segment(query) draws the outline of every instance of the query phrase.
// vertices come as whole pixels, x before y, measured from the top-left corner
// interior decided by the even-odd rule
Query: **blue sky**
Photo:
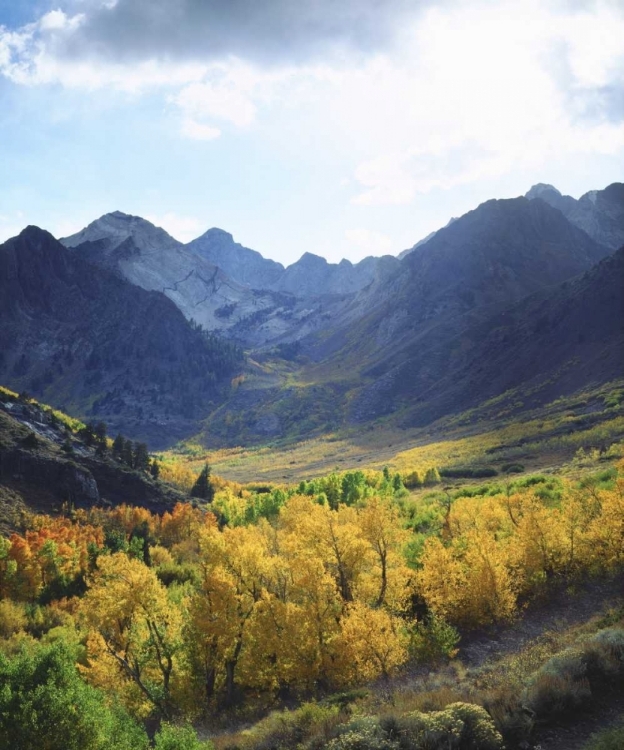
[[[185,242],[216,225],[231,232],[237,240],[287,264],[306,251],[355,261],[369,254],[396,253],[488,198],[522,195],[534,182],[549,182],[573,196],[624,179],[624,4],[617,0],[471,0],[384,0],[319,0],[305,4],[292,0],[41,0],[0,0],[0,241],[32,222],[62,237],[114,209],[145,216]]]

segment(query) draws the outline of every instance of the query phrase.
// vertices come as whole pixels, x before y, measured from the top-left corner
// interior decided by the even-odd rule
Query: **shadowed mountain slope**
[[[154,446],[173,442],[192,431],[193,425],[227,389],[230,379],[242,364],[242,356],[232,344],[208,336],[190,325],[176,306],[161,293],[144,291],[111,273],[89,263],[57,242],[48,232],[30,226],[17,237],[0,246],[0,352],[0,381],[17,390],[29,391],[75,415],[105,419],[114,431],[119,429],[131,436],[146,439]]]
[[[517,410],[540,404],[590,385],[598,385],[624,376],[624,247],[582,275],[539,292],[481,322],[475,321],[440,346],[435,336],[423,337],[417,350],[378,381],[373,401],[377,400],[376,410],[381,409],[380,398],[386,402],[386,408],[403,410],[403,421],[408,424],[425,424],[443,415],[462,411],[508,392]],[[367,404],[367,394],[361,393],[359,399],[360,410]],[[352,414],[361,419],[356,401]],[[520,387],[522,400],[512,391]]]

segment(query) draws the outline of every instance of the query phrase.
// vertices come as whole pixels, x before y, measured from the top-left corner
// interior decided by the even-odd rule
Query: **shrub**
[[[518,463],[510,463],[502,466],[501,469],[502,472],[507,474],[516,473],[520,473],[524,472],[525,468],[524,464]]]
[[[498,474],[497,470],[492,467],[446,467],[440,469],[439,473],[442,478],[485,478],[497,476]]]
[[[378,720],[373,717],[366,717],[355,719],[339,729],[339,734],[327,746],[328,750],[412,750],[416,747],[420,750],[446,750],[450,748],[457,750],[503,750],[503,741],[490,716],[482,707],[472,704],[458,702],[448,705],[444,710],[427,713],[415,712],[402,717],[386,716]]]
[[[145,732],[121,709],[109,706],[104,695],[81,680],[74,663],[74,655],[68,647],[61,643],[46,647],[26,648],[9,660],[0,653],[0,747],[21,750],[40,748],[47,750],[146,750],[148,742]]]
[[[409,646],[410,656],[419,661],[434,661],[454,657],[457,652],[457,645],[461,637],[456,629],[442,618],[432,615],[425,621],[419,621],[411,629]]]
[[[211,742],[203,742],[199,740],[195,731],[191,726],[178,726],[164,722],[154,739],[154,750],[212,750],[213,746]]]
[[[624,746],[624,725],[603,730],[593,735],[588,743],[583,746],[583,750],[621,750]]]
[[[27,624],[27,619],[23,606],[10,600],[6,599],[0,601],[0,637],[5,638],[10,638],[13,634],[25,629]]]
[[[527,690],[527,703],[539,718],[560,715],[579,708],[591,699],[591,691],[589,682],[587,678],[587,666],[584,653],[578,649],[569,649],[549,659],[532,679]]]
[[[339,713],[339,706],[324,706],[314,702],[310,702],[293,711],[286,710],[272,713],[244,734],[240,746],[244,748],[254,748],[254,750],[288,750],[308,739],[320,736],[329,736],[331,730],[338,719]]]
[[[390,739],[375,717],[361,717],[352,721],[340,728],[340,734],[326,745],[327,750],[401,750],[398,741]]]

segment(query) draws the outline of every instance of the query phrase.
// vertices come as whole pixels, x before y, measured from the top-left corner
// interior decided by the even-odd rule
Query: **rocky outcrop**
[[[584,231],[597,242],[613,250],[621,247],[624,243],[624,183],[614,183],[602,190],[594,190],[587,193],[577,200],[570,196],[562,195],[554,186],[540,183],[534,186],[527,192],[526,197],[530,199],[539,198],[562,212],[569,221]]]
[[[265,258],[258,252],[235,242],[231,234],[219,228],[211,228],[205,233],[188,244],[187,249],[214,265],[219,267],[231,278],[237,282],[255,289],[273,289],[284,272],[284,266],[280,263]]]
[[[30,402],[19,401],[0,394],[0,497],[13,497],[10,506],[44,512],[56,512],[65,504],[78,508],[87,508],[101,504],[112,505],[124,503],[146,507],[155,512],[169,510],[178,502],[187,501],[186,496],[169,485],[153,480],[148,474],[130,469],[106,455],[102,456],[71,433],[53,414]],[[0,504],[0,524],[16,523],[6,502]],[[71,444],[71,456],[62,449]]]

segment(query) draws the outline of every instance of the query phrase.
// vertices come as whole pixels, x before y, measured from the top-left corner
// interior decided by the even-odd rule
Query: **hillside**
[[[231,378],[238,373],[243,359],[238,349],[191,326],[175,305],[162,294],[142,290],[70,252],[45,231],[30,226],[17,237],[0,246],[0,352],[0,380],[17,391],[27,391],[79,417],[104,419],[114,432],[120,430],[132,437],[146,439],[154,446],[168,444],[192,432],[194,423],[225,395]]]
[[[99,453],[96,447],[85,442],[76,429],[72,429],[49,408],[25,399],[18,399],[2,388],[0,392],[0,527],[3,531],[14,528],[19,524],[21,511],[59,513],[63,505],[75,508],[89,508],[100,505],[132,504],[163,512],[186,500],[186,496],[169,485],[154,480],[147,473],[134,470],[113,459],[109,452]]]

